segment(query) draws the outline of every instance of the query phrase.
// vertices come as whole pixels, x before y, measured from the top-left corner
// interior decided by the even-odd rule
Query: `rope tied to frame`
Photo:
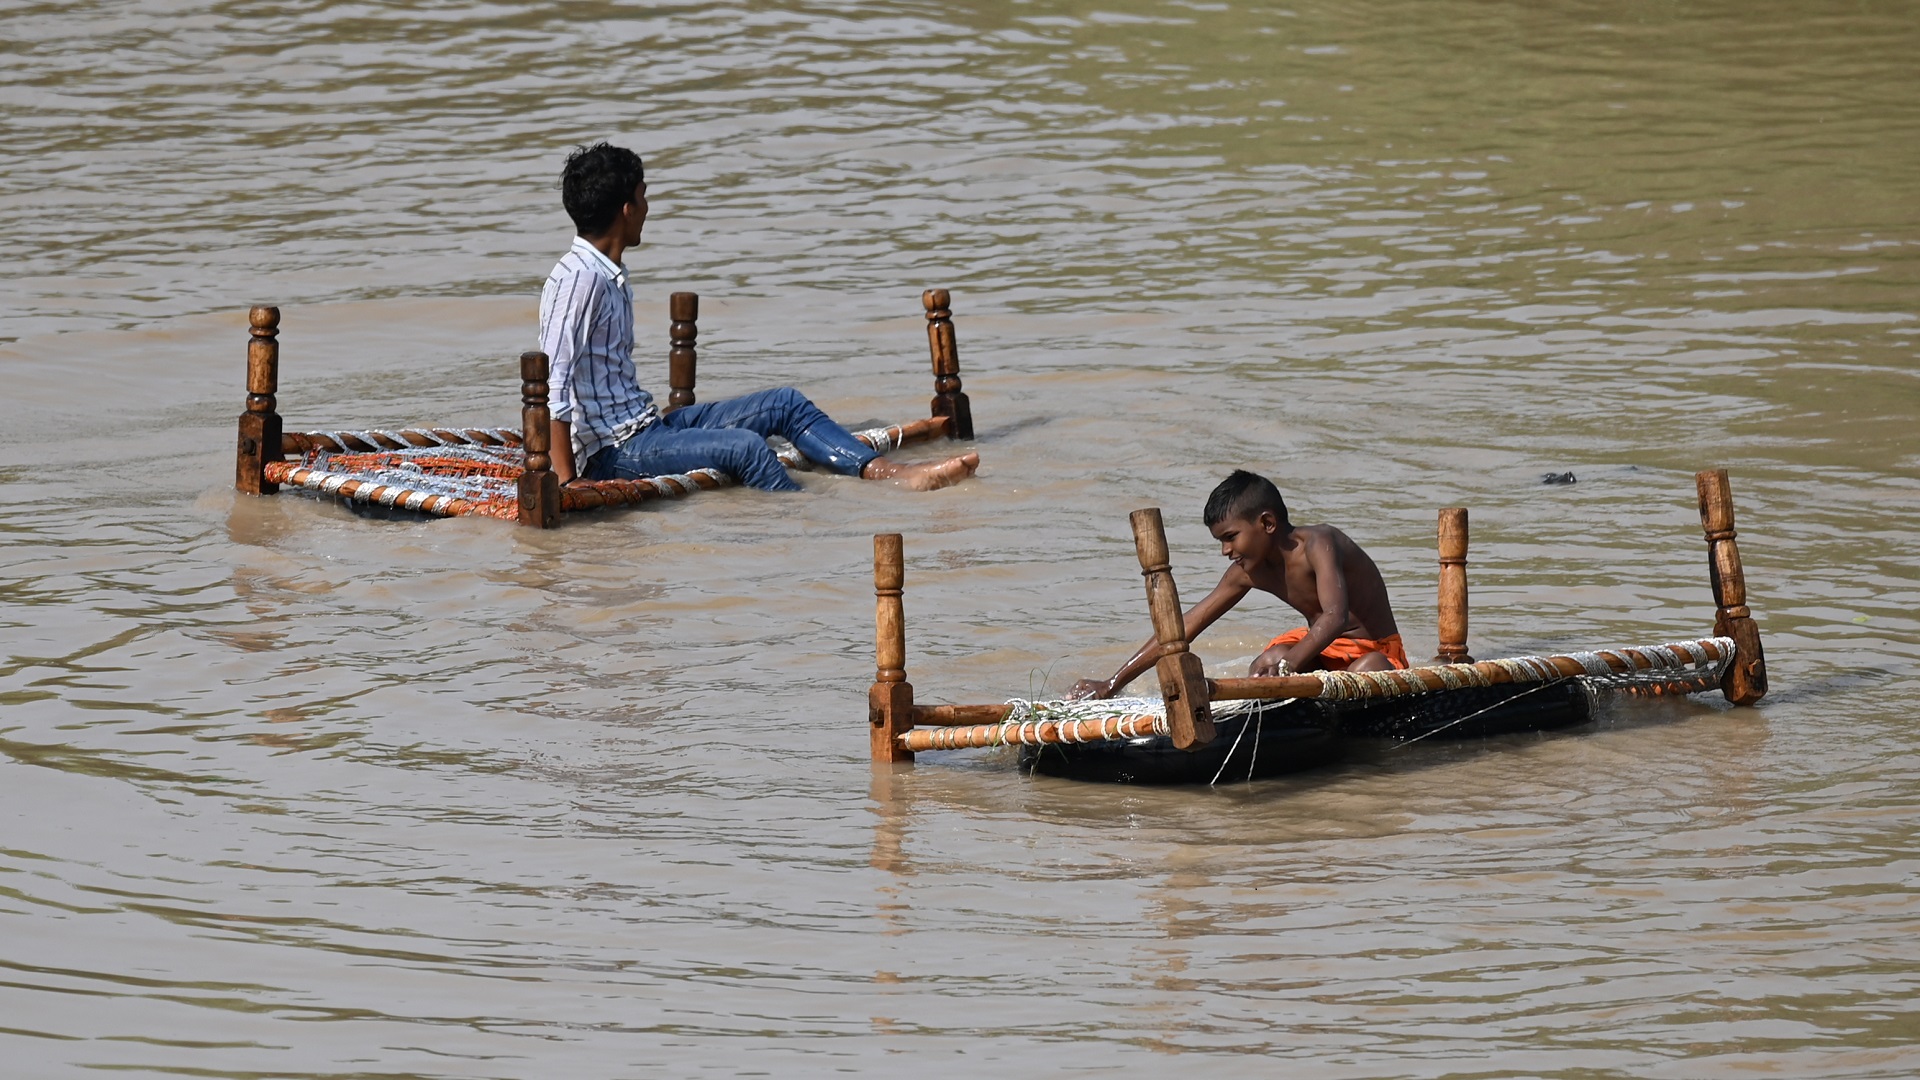
[[[403,450],[415,447],[427,447],[518,445],[522,439],[519,429],[487,428],[447,429],[443,428],[406,428],[400,429],[327,430],[288,434],[285,438],[305,447],[306,452],[321,451],[348,453],[385,449]]]
[[[1555,657],[1527,656],[1493,659],[1472,664],[1429,665],[1415,668],[1364,672],[1326,671],[1307,673],[1320,680],[1323,700],[1340,701],[1386,698],[1436,691],[1420,677],[1428,673],[1441,681],[1445,690],[1496,685],[1484,667],[1489,664],[1509,676],[1498,682],[1515,683],[1554,681],[1572,677],[1553,662],[1560,658],[1577,664],[1586,677],[1610,679],[1636,672],[1656,672],[1711,665],[1724,667],[1734,648],[1731,638],[1716,638],[1699,641],[1566,653]]]
[[[1370,672],[1325,671],[1308,673],[1320,682],[1320,694],[1289,698],[1239,699],[1211,702],[1210,709],[1216,719],[1309,697],[1332,702],[1412,698],[1474,687],[1534,684],[1525,694],[1573,679],[1599,687],[1654,693],[1690,693],[1714,687],[1735,652],[1731,637],[1543,656],[1522,656],[1465,664],[1425,666],[1416,671],[1433,674],[1443,685],[1436,690],[1411,669]],[[1122,698],[1075,701],[1010,699],[1008,715],[998,724],[919,728],[898,735],[901,745],[913,750],[960,749],[1007,745],[1049,745],[1137,739],[1170,733],[1163,702],[1147,698]],[[1565,672],[1554,660],[1568,660],[1580,673]],[[1495,705],[1448,723],[1447,728],[1485,712]],[[1499,671],[1507,678],[1495,680],[1486,667]]]
[[[1010,745],[1051,745],[1134,740],[1170,734],[1164,701],[1152,698],[1129,697],[1078,701],[1010,699],[1008,715],[999,723],[956,727],[922,727],[900,734],[900,741],[914,750],[948,750]],[[1264,703],[1256,701],[1219,702],[1211,709],[1216,719],[1256,710]]]

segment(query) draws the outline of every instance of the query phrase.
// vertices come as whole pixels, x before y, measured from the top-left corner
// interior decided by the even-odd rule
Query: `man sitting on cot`
[[[1330,525],[1292,525],[1280,492],[1264,477],[1237,469],[1213,490],[1204,509],[1204,521],[1231,564],[1214,590],[1184,614],[1185,638],[1190,642],[1256,588],[1280,597],[1308,619],[1308,625],[1281,634],[1251,663],[1249,675],[1259,677],[1322,669],[1369,671],[1409,667],[1382,577],[1372,559],[1342,531]],[[1069,693],[1069,698],[1109,698],[1154,664],[1159,655],[1158,639],[1150,638],[1108,681],[1080,680]]]
[[[691,405],[663,415],[637,380],[633,359],[633,299],[622,254],[639,244],[649,207],[642,160],[632,151],[602,143],[574,150],[562,174],[562,202],[579,233],[544,285],[540,309],[540,343],[549,358],[553,469],[562,485],[577,479],[629,479],[715,468],[754,488],[779,491],[800,490],[766,442],[769,434],[787,438],[804,457],[834,471],[926,490],[947,486],[974,473],[980,460],[974,452],[935,463],[907,465],[887,461],[792,388],[777,388],[723,401]]]

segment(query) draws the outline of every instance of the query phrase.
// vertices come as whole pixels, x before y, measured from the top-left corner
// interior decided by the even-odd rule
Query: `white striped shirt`
[[[576,237],[571,248],[558,262],[544,285],[540,308],[540,347],[549,357],[549,403],[552,419],[570,423],[576,470],[583,470],[595,452],[624,441],[659,418],[652,395],[639,387],[633,361],[633,301],[625,267],[613,262],[584,238]]]

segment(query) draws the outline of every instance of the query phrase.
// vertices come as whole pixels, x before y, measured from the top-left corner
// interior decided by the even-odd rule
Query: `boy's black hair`
[[[1245,470],[1235,470],[1212,491],[1205,506],[1202,518],[1208,529],[1231,517],[1253,520],[1262,511],[1272,510],[1283,528],[1290,525],[1287,508],[1279,491],[1269,480]]]
[[[592,237],[604,234],[625,204],[633,200],[635,190],[645,179],[642,159],[632,151],[603,142],[587,146],[577,146],[570,154],[563,169],[561,184],[564,207],[580,235]]]

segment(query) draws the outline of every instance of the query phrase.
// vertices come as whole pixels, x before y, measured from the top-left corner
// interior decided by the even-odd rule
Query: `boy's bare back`
[[[1384,581],[1373,559],[1339,528],[1325,524],[1293,526],[1282,540],[1272,545],[1269,557],[1244,566],[1237,560],[1224,577],[1222,583],[1238,576],[1243,587],[1273,593],[1298,611],[1311,624],[1328,609],[1326,586],[1336,584],[1348,616],[1337,632],[1341,637],[1379,639],[1398,633]]]

